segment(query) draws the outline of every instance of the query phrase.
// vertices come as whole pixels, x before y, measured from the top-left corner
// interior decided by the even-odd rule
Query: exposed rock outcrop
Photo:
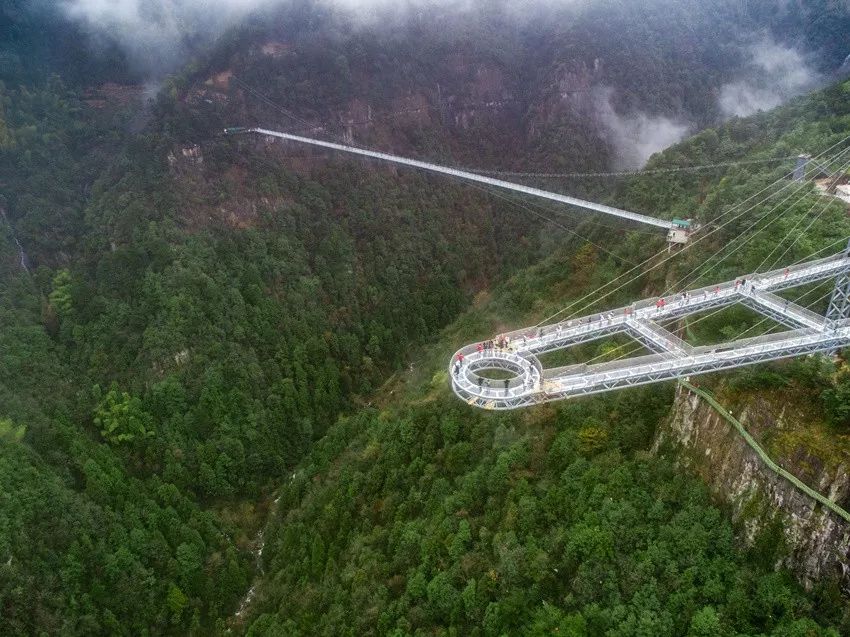
[[[762,530],[775,523],[781,529],[787,548],[784,564],[792,570],[807,589],[820,581],[836,575],[845,594],[850,595],[850,523],[801,491],[790,482],[767,467],[732,425],[699,397],[680,387],[670,418],[658,431],[654,447],[656,454],[676,453],[678,463],[700,475],[716,496],[730,505],[733,517],[743,528],[745,541],[750,545]],[[776,462],[805,481],[810,486],[847,509],[850,499],[850,478],[846,464],[840,464],[834,471],[828,471],[817,457],[797,448],[791,456],[774,458]],[[746,427],[781,426],[782,410],[777,414],[751,403],[737,417]]]

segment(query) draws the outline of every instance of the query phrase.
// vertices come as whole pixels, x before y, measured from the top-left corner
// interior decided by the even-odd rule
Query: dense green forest
[[[265,555],[264,613],[250,626],[249,635],[465,634],[470,635],[528,634],[697,635],[752,634],[799,635],[839,634],[818,627],[818,623],[840,625],[843,602],[834,590],[824,589],[807,599],[785,574],[771,569],[781,547],[775,536],[760,538],[755,550],[745,554],[723,514],[711,504],[703,486],[647,452],[654,427],[669,408],[669,388],[664,387],[515,416],[480,416],[452,397],[427,395],[418,406],[363,412],[336,425],[284,488]],[[436,392],[444,394],[444,378],[436,378]]]
[[[490,301],[463,314],[439,344],[423,349],[424,370],[388,384],[379,410],[363,411],[336,424],[282,488],[279,506],[268,529],[259,613],[248,634],[552,634],[777,634],[837,634],[850,630],[850,619],[836,581],[828,581],[806,596],[775,565],[783,550],[780,529],[768,529],[747,550],[698,483],[677,473],[666,458],[648,453],[655,428],[670,408],[671,388],[637,389],[516,414],[484,414],[466,407],[450,394],[442,367],[456,345],[497,332],[503,325],[528,324],[626,269],[619,258],[639,259],[651,250],[634,236],[609,256],[587,243],[580,251],[568,246],[494,290]],[[614,305],[642,292],[657,293],[718,251],[729,256],[701,277],[708,282],[752,270],[778,245],[788,248],[789,263],[830,245],[840,251],[850,228],[844,204],[828,203],[805,187],[795,202],[770,215],[771,205],[760,206],[662,270],[650,273],[605,302]],[[850,83],[845,83],[771,113],[705,132],[654,159],[651,168],[775,156],[803,147],[826,149],[850,135]],[[757,167],[729,169],[726,175],[645,177],[628,182],[621,196],[646,208],[690,211],[698,219],[711,220],[721,210],[757,193],[787,169]],[[838,437],[850,426],[842,405],[847,374],[824,364],[777,364],[727,375],[736,386],[798,386],[820,398],[824,425]],[[734,311],[695,329],[697,339],[733,338],[760,320]],[[618,344],[612,341],[578,347],[578,360],[601,354]],[[793,242],[800,221],[814,221],[802,241]],[[747,237],[747,250],[733,251],[737,240]]]
[[[3,455],[4,483],[23,496],[9,503],[3,602],[4,618],[17,633],[32,625],[59,632],[138,631],[208,625],[246,588],[250,556],[245,536],[252,519],[233,521],[240,498],[256,498],[305,452],[339,413],[365,400],[387,372],[405,361],[409,350],[460,310],[469,281],[488,278],[501,259],[528,259],[487,227],[500,219],[481,198],[454,190],[423,193],[420,179],[394,180],[357,169],[329,169],[320,182],[282,173],[267,163],[252,164],[254,196],[268,204],[243,231],[209,227],[186,234],[178,210],[191,205],[197,210],[221,200],[219,191],[175,180],[168,171],[158,134],[128,142],[122,157],[92,184],[93,197],[67,200],[67,219],[83,246],[72,267],[62,267],[59,253],[29,274],[20,270],[12,235],[5,245],[3,402],[12,432],[27,429]],[[49,221],[66,194],[62,174],[16,164],[21,186],[7,204],[12,214],[25,209],[15,229],[23,244],[42,251],[35,239],[58,242],[36,224]],[[27,124],[9,119],[13,147],[27,134]],[[36,167],[41,149],[37,139],[28,144]],[[75,236],[59,227],[55,236],[70,242]],[[29,157],[10,151],[5,160],[21,162]],[[42,519],[48,524],[43,534],[32,521]],[[48,86],[38,97],[53,99]]]
[[[0,7],[0,493],[0,618],[4,634],[219,634],[229,628],[254,634],[515,633],[826,634],[849,630],[832,582],[809,595],[772,568],[780,547],[768,536],[744,552],[734,529],[700,486],[648,452],[655,426],[671,404],[669,386],[512,416],[475,414],[448,396],[443,366],[455,345],[537,318],[609,280],[663,246],[663,238],[434,179],[217,135],[223,126],[246,121],[324,122],[335,136],[342,106],[367,97],[378,107],[375,126],[357,132],[359,140],[445,160],[474,158],[483,165],[605,169],[614,151],[574,113],[539,110],[559,67],[591,68],[604,34],[603,12],[589,12],[586,33],[564,23],[545,47],[496,11],[494,21],[465,25],[448,16],[374,39],[308,3],[296,3],[277,19],[239,27],[163,84],[155,101],[92,98],[92,86],[139,80],[115,44],[92,57],[79,30],[18,0]],[[770,113],[711,130],[653,159],[652,168],[818,152],[850,133],[847,83]],[[677,108],[684,94],[696,95],[690,111],[706,121],[716,115],[710,87],[731,77],[732,49],[712,51],[709,31],[700,32],[696,49],[674,34],[664,40],[665,11],[645,14],[658,50],[636,54],[647,32],[625,29],[630,43],[609,61],[624,106],[650,103],[659,113]],[[780,176],[787,166],[755,164],[742,169],[629,180],[618,184],[555,184],[660,215],[711,218]],[[755,217],[750,216],[609,299],[659,291],[745,230]],[[727,276],[757,265],[817,200],[810,192],[776,224],[705,277]],[[834,427],[847,426],[850,374],[781,368],[783,382],[809,379]],[[830,206],[787,255],[794,260],[849,234],[844,209]],[[270,511],[258,598],[239,622],[231,619],[258,572],[255,538]],[[495,115],[481,111],[461,127],[454,115],[503,93],[520,101]],[[416,87],[421,88],[428,116],[398,120],[386,116]],[[300,33],[294,56],[264,56],[263,42]],[[473,85],[479,68],[498,69],[504,79],[494,87]],[[212,91],[208,79],[230,69],[237,74],[228,86]],[[455,101],[443,112],[432,94],[437,82]],[[695,327],[698,339],[718,336],[720,322]],[[840,48],[833,37],[823,43],[831,65]],[[576,353],[595,355],[616,343],[601,343]],[[619,26],[635,23],[635,14],[619,12]],[[660,77],[657,60],[676,61]]]
[[[30,84],[44,79],[54,73],[60,74],[65,81],[75,84],[93,84],[105,81],[141,81],[141,77],[129,68],[126,56],[121,50],[117,42],[106,39],[99,41],[94,49],[81,26],[69,21],[61,14],[62,7],[60,3],[43,2],[39,0],[4,0],[0,9],[0,80],[10,84]]]

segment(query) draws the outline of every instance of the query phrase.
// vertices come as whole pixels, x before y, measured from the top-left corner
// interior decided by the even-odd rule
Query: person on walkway
[[[504,382],[504,390],[505,396],[507,396],[509,391],[509,379],[504,379],[503,384]]]
[[[478,353],[480,354],[482,353],[484,348],[483,343],[481,343],[479,342],[476,347]]]
[[[484,378],[480,376],[477,379],[477,383],[480,389],[482,387],[484,380]]]
[[[458,352],[457,357],[457,362],[462,364],[462,363],[464,359],[464,354],[460,352]]]
[[[456,360],[454,365],[453,368],[453,373],[456,378],[459,374],[461,368],[461,364],[460,361]]]
[[[783,279],[787,279],[788,276],[790,272],[789,268],[785,268],[784,272]]]

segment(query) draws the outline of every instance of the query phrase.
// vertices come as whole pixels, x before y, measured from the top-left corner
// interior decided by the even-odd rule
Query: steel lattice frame
[[[513,340],[511,349],[480,351],[473,344],[458,351],[464,356],[463,371],[452,378],[452,387],[457,395],[472,405],[488,409],[512,409],[558,400],[808,354],[833,351],[850,344],[850,245],[843,254],[763,274],[749,275],[740,279],[696,290],[665,302],[648,299],[614,311],[542,328],[516,331],[508,335]],[[693,347],[655,323],[736,303],[743,303],[784,325],[796,328],[786,332],[724,343],[709,347]],[[536,355],[616,334],[625,332],[659,354],[594,365],[576,365],[551,370],[543,369]],[[836,287],[829,306],[837,308],[829,320],[769,292],[793,287],[836,277]],[[521,379],[509,382],[509,388],[503,389],[476,386],[474,370],[495,367],[522,371]]]
[[[836,278],[836,284],[830,299],[826,314],[826,318],[831,321],[835,321],[850,318],[850,272],[845,271]],[[850,256],[850,243],[849,241],[843,256],[847,257]]]

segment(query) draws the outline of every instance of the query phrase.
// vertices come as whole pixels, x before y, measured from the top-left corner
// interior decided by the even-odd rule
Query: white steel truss
[[[837,320],[850,318],[850,273],[844,271],[836,279],[836,283],[826,314],[827,319],[832,320]],[[850,241],[844,251],[844,257],[850,257]]]
[[[490,346],[490,342],[469,345],[456,352],[450,367],[452,387],[457,395],[472,405],[488,409],[511,409],[578,396],[705,373],[818,352],[829,352],[850,345],[850,257],[849,251],[834,256],[682,293],[670,298],[652,298],[610,311],[542,327],[519,330],[503,335],[504,347]],[[740,302],[792,329],[785,332],[738,340],[711,346],[694,347],[659,325],[658,321],[672,319]],[[627,333],[656,353],[593,365],[581,364],[551,369],[543,368],[537,356],[617,333]],[[836,288],[829,306],[839,308],[825,318],[772,293],[777,291],[836,277]],[[516,375],[508,380],[489,380],[477,372],[487,369],[507,370]]]

